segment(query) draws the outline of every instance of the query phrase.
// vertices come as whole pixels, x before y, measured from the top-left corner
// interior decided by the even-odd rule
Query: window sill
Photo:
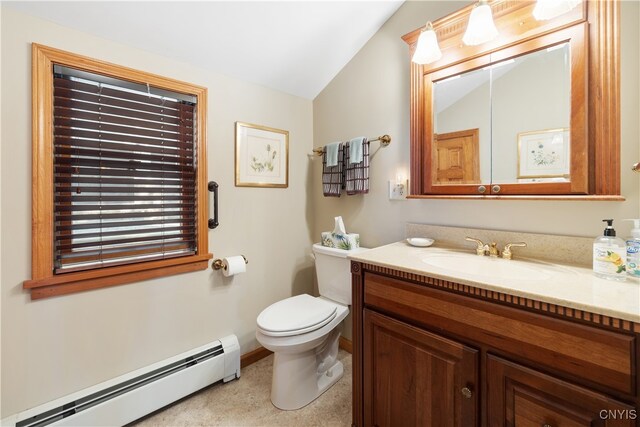
[[[67,294],[105,287],[140,281],[182,273],[208,269],[208,260],[212,258],[212,253],[187,257],[148,262],[86,271],[62,274],[44,278],[28,280],[23,283],[23,288],[30,290],[32,300]]]

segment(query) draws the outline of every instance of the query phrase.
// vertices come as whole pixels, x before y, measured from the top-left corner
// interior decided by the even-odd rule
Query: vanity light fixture
[[[580,4],[583,0],[537,0],[533,13],[534,18],[537,20],[549,20],[568,12]]]
[[[486,0],[480,0],[474,7],[470,15],[466,30],[463,39],[464,44],[472,46],[481,44],[493,40],[499,35],[493,20],[491,8]]]
[[[437,61],[443,56],[438,44],[436,33],[431,22],[427,22],[418,39],[416,49],[412,58],[412,62],[423,65]]]

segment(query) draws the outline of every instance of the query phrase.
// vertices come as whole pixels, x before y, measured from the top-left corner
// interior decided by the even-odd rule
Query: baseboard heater
[[[27,427],[54,426],[122,426],[165,406],[202,388],[219,381],[227,382],[240,377],[240,349],[236,335],[231,335],[219,340],[89,388],[30,410],[17,414],[2,421],[3,426]]]

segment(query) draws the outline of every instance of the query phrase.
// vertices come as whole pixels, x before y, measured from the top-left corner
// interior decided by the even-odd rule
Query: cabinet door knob
[[[472,392],[470,388],[468,387],[463,387],[461,391],[462,394],[465,398],[470,399],[472,396]]]
[[[494,185],[492,188],[492,192],[495,193],[499,193],[501,189],[502,188],[498,185]]]
[[[479,194],[480,192],[481,194],[486,192],[486,187],[484,185],[480,185],[477,190],[478,190]]]

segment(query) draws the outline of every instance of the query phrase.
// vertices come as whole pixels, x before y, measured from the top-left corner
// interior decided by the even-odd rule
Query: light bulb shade
[[[495,26],[492,15],[491,7],[487,4],[481,2],[473,9],[470,15],[466,31],[463,37],[463,42],[467,45],[478,45],[492,40],[498,36],[498,32]]]
[[[582,2],[582,0],[537,0],[533,13],[534,18],[537,20],[549,20],[568,12],[574,8]]]
[[[415,51],[412,58],[412,62],[423,65],[438,61],[442,56],[438,43],[436,34],[434,30],[428,26],[426,30],[422,31],[419,37]]]

